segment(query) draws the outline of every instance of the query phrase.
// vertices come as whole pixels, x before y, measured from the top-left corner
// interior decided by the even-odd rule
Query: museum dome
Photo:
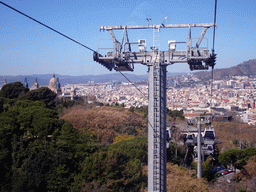
[[[50,79],[49,83],[49,87],[50,89],[54,89],[56,84],[57,80],[55,77],[55,73],[53,73],[53,77]]]

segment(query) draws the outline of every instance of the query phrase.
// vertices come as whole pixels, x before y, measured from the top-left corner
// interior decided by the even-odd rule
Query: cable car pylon
[[[133,71],[131,66],[134,64],[139,64],[146,65],[148,68],[149,95],[148,110],[148,191],[159,192],[166,192],[166,78],[167,66],[176,63],[188,63],[191,70],[207,70],[215,65],[215,53],[210,54],[208,47],[200,47],[201,42],[205,40],[204,35],[209,28],[216,26],[216,23],[204,23],[202,24],[168,24],[132,26],[101,26],[100,30],[105,30],[109,32],[113,41],[113,48],[106,50],[106,55],[98,53],[104,49],[99,48],[97,53],[94,54],[96,62],[103,63],[110,69],[114,69],[117,71]],[[168,50],[164,51],[160,50],[160,34],[161,30],[170,28],[188,28],[187,42],[168,41]],[[153,29],[153,44],[148,51],[147,48],[145,39],[138,40],[138,42],[129,42],[127,31],[132,29]],[[202,32],[197,41],[194,47],[192,47],[192,42],[195,38],[191,39],[191,30],[196,27],[203,28]],[[116,30],[124,30],[123,37],[121,42],[117,41],[114,32]],[[186,50],[176,50],[176,44],[186,44]],[[133,45],[137,43],[139,50],[135,51],[131,50],[131,45]]]

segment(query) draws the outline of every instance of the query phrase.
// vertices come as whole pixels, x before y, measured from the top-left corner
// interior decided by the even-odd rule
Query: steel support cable
[[[216,22],[216,18],[217,4],[217,0],[215,0],[215,5],[214,18],[214,22],[213,35],[213,53],[214,51],[215,46],[214,48],[215,45],[215,30],[216,26],[215,28]]]
[[[120,75],[123,75],[127,80],[128,81],[142,94],[147,100],[148,98],[147,97],[136,85],[131,81],[120,71],[118,71],[122,74]],[[152,129],[154,130],[152,124],[148,121],[149,124]]]
[[[217,5],[217,0],[215,0],[215,4],[214,17],[214,21],[213,36],[213,49],[212,47],[213,56],[215,57],[214,53],[215,49],[215,31],[216,25],[215,27],[216,23],[216,19]],[[214,65],[212,65],[212,85],[213,83],[213,73]],[[211,84],[211,88],[212,90],[212,86]],[[212,97],[212,92],[211,95]]]
[[[215,0],[215,4],[214,17],[214,21],[213,36],[213,46],[212,51],[214,56],[215,52],[214,54],[215,51],[215,31],[216,25],[215,27],[216,23],[216,19],[217,7],[217,0]],[[214,78],[213,76],[214,64],[212,67],[212,72],[211,76],[212,74],[211,83],[211,99],[210,106],[213,102],[213,97],[212,90]],[[209,107],[211,108],[213,106],[211,106]]]
[[[131,81],[120,71],[119,71],[121,75],[125,77],[125,79],[131,83],[143,96],[147,99],[147,97],[135,84]]]
[[[61,35],[70,40],[88,49],[93,52],[97,52],[92,49],[73,39],[54,29],[50,27],[35,19],[16,9],[6,4],[1,1],[0,2],[0,3],[13,10],[32,20],[49,29],[59,34],[60,35]]]

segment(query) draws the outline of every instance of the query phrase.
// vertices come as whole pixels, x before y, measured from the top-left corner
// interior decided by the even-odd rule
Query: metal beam
[[[180,28],[197,27],[213,27],[215,23],[203,23],[201,24],[176,24],[160,25],[142,25],[126,26],[100,26],[100,30],[112,30],[129,29],[144,29],[165,28]],[[216,24],[215,24],[216,27],[218,25]]]
[[[194,48],[193,49],[193,50],[197,50],[199,47],[201,43],[208,28],[209,27],[205,27],[202,32]]]

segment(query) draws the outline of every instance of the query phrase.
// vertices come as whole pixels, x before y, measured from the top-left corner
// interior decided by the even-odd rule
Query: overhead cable
[[[74,42],[88,49],[93,52],[97,52],[92,49],[73,39],[54,29],[37,20],[33,18],[18,10],[6,4],[1,1],[0,2],[0,3],[17,12],[34,21],[55,32]]]
[[[122,75],[136,88],[147,100],[147,97],[135,84],[130,80],[120,71],[119,71],[121,74]],[[151,127],[154,132],[156,131],[154,130],[152,125],[150,121],[148,119],[148,123],[150,127]]]
[[[215,45],[215,31],[216,25],[215,27],[216,23],[216,19],[217,5],[217,0],[215,0],[215,4],[214,17],[214,21],[213,36],[213,48],[212,50],[214,55],[215,47],[214,47]],[[213,75],[214,65],[212,67],[212,71],[210,72],[212,72],[211,76],[212,74],[211,85],[211,97],[210,104],[210,108],[212,107],[213,99],[212,89],[213,85],[214,77]]]
[[[147,97],[135,84],[131,81],[120,71],[119,71],[121,75],[125,77],[138,91],[147,99]]]
[[[214,52],[215,38],[215,30],[216,26],[215,28],[216,22],[216,18],[217,4],[217,0],[215,0],[215,5],[214,18],[214,22],[213,35],[213,52]]]

